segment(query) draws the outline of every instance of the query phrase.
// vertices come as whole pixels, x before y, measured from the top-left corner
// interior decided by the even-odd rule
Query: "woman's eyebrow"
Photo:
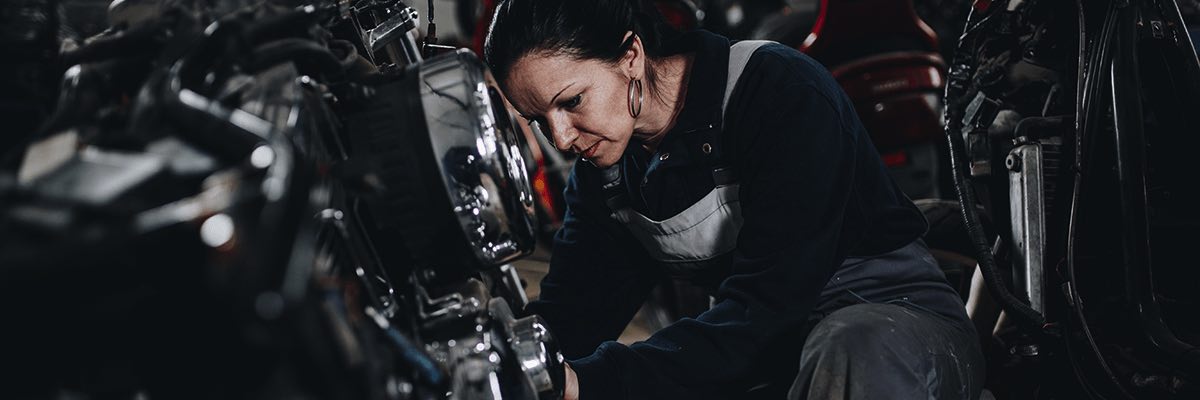
[[[563,87],[557,94],[555,94],[547,104],[547,108],[551,107],[555,102],[560,95],[575,84],[575,81]],[[531,121],[537,118],[537,116],[532,116],[525,113],[519,110],[514,104],[514,108],[517,112],[519,116],[526,119]]]
[[[572,82],[559,91],[557,94],[555,94],[549,102],[548,105],[553,105],[558,97],[569,88],[574,85],[574,82]]]

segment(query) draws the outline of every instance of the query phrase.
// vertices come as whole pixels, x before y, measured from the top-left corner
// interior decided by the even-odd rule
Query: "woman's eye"
[[[567,109],[573,109],[579,105],[581,101],[581,95],[577,95],[561,103],[560,104],[562,108]]]

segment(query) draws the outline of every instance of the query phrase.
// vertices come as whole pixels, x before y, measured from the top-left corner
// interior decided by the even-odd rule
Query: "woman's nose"
[[[548,126],[546,128],[550,130],[551,136],[553,143],[558,150],[565,152],[571,150],[575,142],[579,136],[577,130],[567,121],[563,118],[556,118],[552,117],[547,119]]]

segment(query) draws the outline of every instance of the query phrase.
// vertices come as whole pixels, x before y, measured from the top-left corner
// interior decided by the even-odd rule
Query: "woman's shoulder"
[[[776,43],[760,46],[749,59],[729,99],[725,115],[725,143],[733,149],[731,156],[741,162],[775,164],[788,164],[790,160],[765,158],[754,155],[767,150],[761,146],[784,146],[793,152],[805,152],[804,157],[815,158],[830,156],[827,146],[835,141],[857,142],[865,133],[850,100],[827,69],[817,61],[795,49]],[[855,145],[843,147],[854,152]],[[811,146],[818,142],[826,144],[821,146]]]
[[[824,66],[814,59],[796,49],[772,41],[758,48],[748,60],[738,83],[739,91],[747,95],[760,95],[767,92],[772,97],[818,95],[824,97],[832,103],[840,105],[847,100],[838,83]]]

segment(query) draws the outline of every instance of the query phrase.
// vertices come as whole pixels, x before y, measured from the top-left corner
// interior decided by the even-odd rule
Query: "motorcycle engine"
[[[275,398],[398,399],[561,399],[564,362],[552,335],[538,317],[518,315],[527,300],[514,269],[505,264],[533,251],[535,201],[523,155],[526,146],[490,73],[472,54],[462,51],[422,60],[411,51],[405,65],[375,63],[369,53],[411,36],[411,24],[389,24],[363,31],[360,17],[366,12],[412,20],[411,9],[399,1],[364,0],[331,3],[235,1],[220,7],[191,8],[171,2],[117,2],[110,13],[121,24],[60,55],[66,67],[56,107],[28,146],[21,145],[16,171],[0,165],[0,287],[2,312],[26,325],[0,344],[4,365],[19,371],[0,397]],[[152,18],[134,5],[163,11]]]
[[[362,111],[347,118],[353,153],[372,169],[364,177],[377,193],[369,201],[378,229],[396,234],[414,268],[418,325],[426,352],[448,372],[451,399],[560,398],[564,379],[563,356],[539,316],[516,318],[512,310],[523,307],[523,291],[510,266],[500,266],[532,251],[536,226],[533,193],[522,153],[524,137],[506,109],[494,78],[471,52],[461,50],[408,66],[399,79],[373,88]],[[390,276],[403,276],[404,271],[389,271]]]
[[[553,337],[540,317],[535,315],[522,318],[515,318],[505,298],[491,296],[483,281],[471,279],[454,292],[432,301],[429,308],[421,311],[422,327],[427,350],[435,360],[451,371],[450,391],[452,399],[501,399],[505,398],[538,399],[561,399],[564,379],[564,359]]]

